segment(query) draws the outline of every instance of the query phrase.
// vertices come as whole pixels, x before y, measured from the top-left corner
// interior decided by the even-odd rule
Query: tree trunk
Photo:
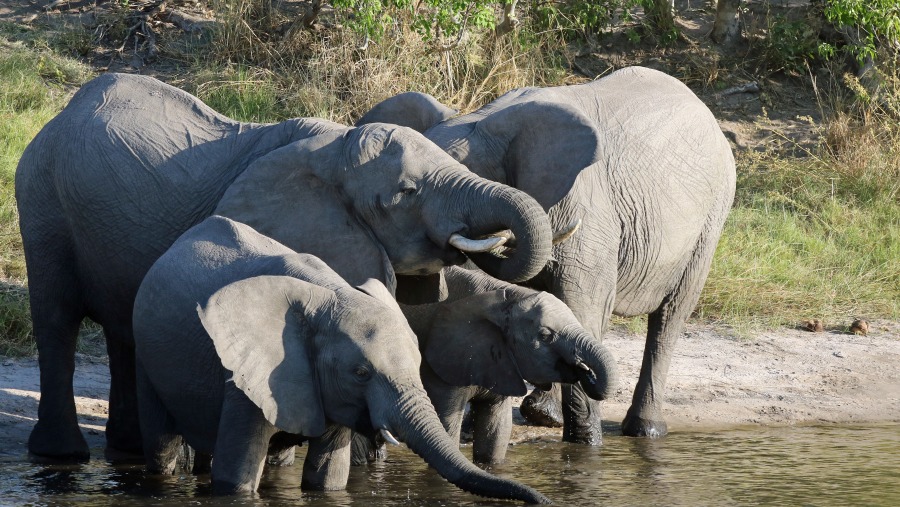
[[[741,33],[740,27],[739,8],[742,0],[718,0],[716,11],[716,18],[711,36],[712,40],[718,44],[725,45],[731,45],[739,40]]]

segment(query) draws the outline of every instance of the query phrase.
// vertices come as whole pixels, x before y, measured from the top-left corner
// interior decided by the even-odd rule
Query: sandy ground
[[[677,346],[670,371],[666,396],[665,415],[670,432],[719,430],[737,426],[887,422],[900,422],[900,322],[878,321],[871,323],[869,337],[833,332],[813,333],[799,330],[783,329],[759,334],[751,338],[736,338],[723,331],[692,324]],[[39,394],[39,372],[36,359],[0,359],[0,456],[24,456],[28,435],[36,419]],[[80,424],[91,448],[103,448],[107,406],[109,373],[105,358],[78,355],[75,377],[75,392]],[[605,339],[620,365],[621,384],[615,399],[605,402],[603,416],[614,429],[626,412],[639,371],[644,341],[642,336],[615,330]],[[539,428],[516,424],[513,441],[559,438],[561,429]]]

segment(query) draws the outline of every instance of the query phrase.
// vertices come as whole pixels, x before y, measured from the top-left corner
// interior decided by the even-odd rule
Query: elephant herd
[[[641,374],[621,430],[628,436],[665,436],[661,405],[672,349],[698,299],[734,195],[735,171],[731,150],[709,109],[678,80],[656,71],[633,66],[581,86],[517,89],[462,117],[426,94],[404,92],[377,105],[352,127],[310,117],[273,124],[240,123],[218,114],[191,95],[149,77],[107,73],[82,86],[62,112],[44,127],[22,155],[15,182],[41,376],[40,415],[28,441],[29,453],[47,458],[85,460],[90,454],[77,422],[72,386],[76,337],[82,319],[89,318],[104,327],[111,377],[107,455],[143,454],[150,473],[173,473],[184,443],[195,451],[195,467],[210,467],[214,493],[255,492],[265,463],[291,464],[295,445],[309,445],[302,475],[304,489],[344,489],[357,442],[403,442],[443,477],[462,489],[483,496],[547,504],[547,498],[527,486],[490,475],[468,461],[459,450],[460,425],[467,403],[475,415],[475,461],[503,461],[511,428],[511,396],[526,395],[526,381],[538,387],[529,397],[546,403],[552,383],[561,383],[565,441],[600,444],[600,402],[618,388],[614,356],[600,342],[612,315],[650,314]]]

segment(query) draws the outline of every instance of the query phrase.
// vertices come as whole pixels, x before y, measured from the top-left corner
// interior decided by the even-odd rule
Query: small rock
[[[824,326],[823,322],[819,319],[811,319],[809,320],[804,320],[801,324],[802,327],[807,330],[813,332],[824,332]]]
[[[835,351],[834,353],[833,351],[833,356],[840,358],[844,358],[845,357],[843,353],[840,351]]]
[[[850,332],[856,335],[867,336],[869,327],[868,322],[865,320],[859,319],[852,322],[849,329]]]

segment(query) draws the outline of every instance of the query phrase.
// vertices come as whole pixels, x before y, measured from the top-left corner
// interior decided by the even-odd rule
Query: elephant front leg
[[[348,481],[351,458],[352,429],[333,424],[328,426],[326,432],[319,437],[310,439],[306,457],[304,462],[301,488],[305,490],[336,491],[345,489]]]
[[[496,464],[504,462],[510,440],[512,425],[512,398],[488,394],[482,399],[472,400],[471,405],[474,415],[474,422],[473,461],[477,463]]]
[[[213,494],[251,493],[257,490],[262,473],[271,437],[276,433],[277,429],[266,420],[261,410],[241,391],[232,383],[228,383],[225,389],[219,426],[213,456],[211,474]]]
[[[601,402],[589,398],[579,384],[562,384],[563,435],[562,440],[566,442],[578,443],[597,446],[602,444],[602,435]]]

